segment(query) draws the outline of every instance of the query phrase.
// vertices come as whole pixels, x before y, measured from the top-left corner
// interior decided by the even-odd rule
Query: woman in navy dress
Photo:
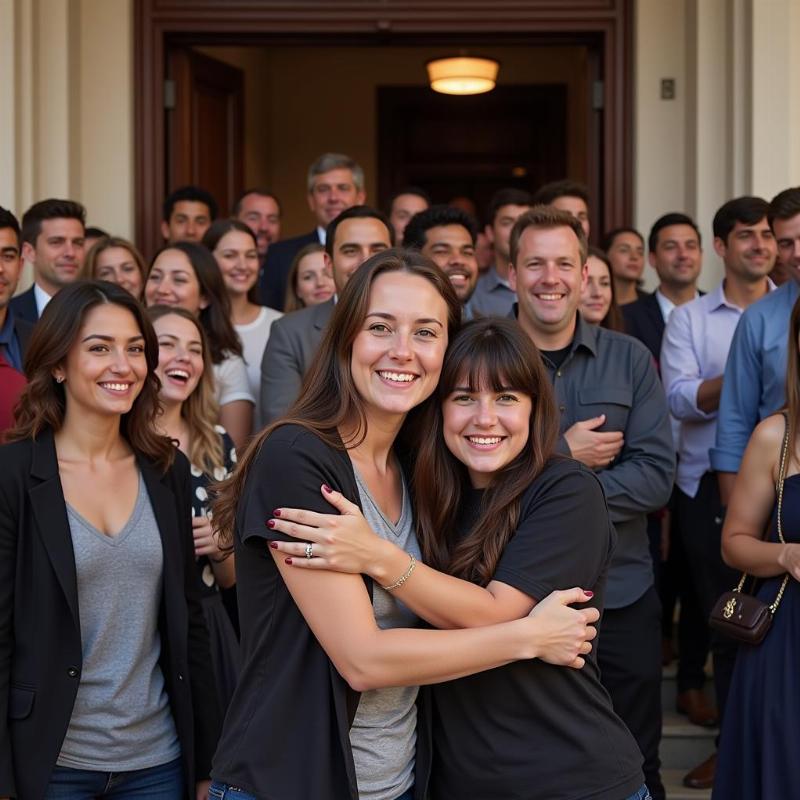
[[[800,456],[798,444],[798,420],[800,416],[800,374],[798,370],[800,325],[800,304],[796,304],[791,318],[787,376],[787,413],[772,415],[756,426],[745,453],[726,517],[722,538],[723,557],[729,565],[764,580],[757,596],[770,605],[778,595],[786,574],[790,577],[766,638],[758,646],[740,645],[721,737],[713,796],[715,800],[768,800],[798,796],[797,778],[794,766],[800,739],[800,672],[800,501]],[[784,541],[779,540],[777,522],[778,498],[776,493],[784,434],[788,425],[789,443],[781,508],[781,529]],[[762,533],[769,523],[768,536]]]

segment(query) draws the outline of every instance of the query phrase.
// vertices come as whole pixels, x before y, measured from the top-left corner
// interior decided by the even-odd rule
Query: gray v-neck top
[[[362,693],[356,715],[350,730],[350,738],[357,777],[360,800],[394,800],[414,785],[414,762],[416,743],[416,701],[418,686],[372,690]],[[421,556],[414,529],[410,499],[404,480],[401,515],[395,525],[381,511],[358,472],[354,469],[363,512],[366,520],[375,533],[418,558]],[[378,626],[383,629],[416,627],[419,618],[390,593],[373,584],[373,609]]]
[[[76,567],[82,650],[82,666],[79,686],[68,730],[57,762],[59,766],[100,771],[124,771],[148,768],[173,761],[181,753],[159,663],[161,649],[158,619],[162,588],[163,554],[160,534],[144,481],[140,475],[138,494],[133,513],[121,531],[115,536],[105,535],[67,504],[67,510]]]

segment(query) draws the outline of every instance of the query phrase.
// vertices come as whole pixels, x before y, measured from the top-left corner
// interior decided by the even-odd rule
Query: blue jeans
[[[95,800],[95,798],[114,798],[114,800],[125,800],[136,798],[143,800],[184,800],[184,783],[181,762],[179,758],[171,762],[145,769],[123,772],[106,772],[78,769],[56,766],[53,771],[45,795],[46,800]]]
[[[652,800],[652,797],[646,785],[643,785],[639,790],[624,800]]]
[[[213,781],[209,790],[209,800],[257,800],[256,796],[242,790],[237,787],[221,782]],[[398,800],[413,800],[413,787],[396,799]],[[642,800],[648,800],[648,795],[642,795]]]

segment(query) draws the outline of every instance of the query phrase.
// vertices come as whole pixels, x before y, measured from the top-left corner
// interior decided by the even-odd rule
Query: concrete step
[[[669,709],[664,709],[660,757],[664,770],[680,770],[682,774],[696,766],[714,752],[717,729],[703,728],[689,723],[686,718]]]
[[[711,790],[702,790],[687,788],[682,785],[682,780],[686,771],[674,769],[664,769],[661,773],[666,792],[666,800],[710,800],[711,796]]]

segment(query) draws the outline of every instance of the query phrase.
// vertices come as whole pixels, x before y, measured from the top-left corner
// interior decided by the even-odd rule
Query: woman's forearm
[[[479,627],[517,619],[529,613],[534,603],[519,592],[509,589],[506,596],[498,597],[489,589],[435,570],[418,561],[413,573],[399,588],[393,590],[393,594],[417,615],[435,627],[442,629],[455,629]],[[390,542],[384,542],[369,576],[381,585],[390,585],[406,572],[409,565],[409,555]]]
[[[781,555],[786,548],[784,544],[762,541],[748,534],[741,534],[731,533],[723,536],[722,545],[723,560],[732,568],[746,572],[756,577],[766,578],[782,574],[788,570],[781,563]]]

